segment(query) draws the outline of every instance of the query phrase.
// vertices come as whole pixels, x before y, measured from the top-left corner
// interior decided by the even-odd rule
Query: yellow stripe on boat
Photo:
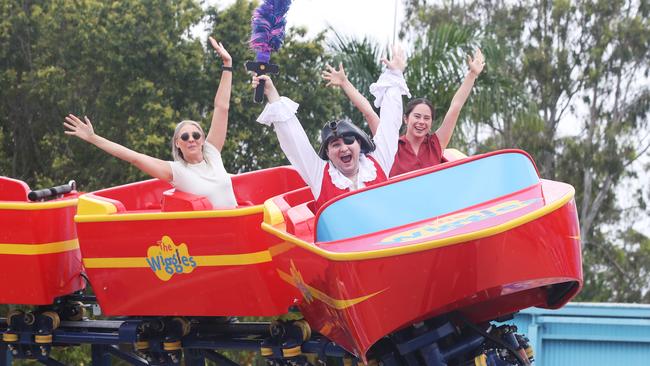
[[[270,262],[272,259],[271,255],[268,250],[244,254],[222,255],[200,256],[194,256],[197,266],[219,266],[242,265],[258,264],[261,263]]]
[[[360,252],[348,252],[344,253],[328,251],[323,249],[312,243],[307,242],[274,227],[266,222],[262,223],[262,229],[286,241],[325,258],[336,261],[364,260],[415,253],[445,246],[457,244],[499,234],[535,220],[559,209],[571,201],[576,193],[572,186],[569,191],[564,195],[556,200],[538,209],[504,223],[495,226],[469,233],[402,246],[371,250]]]
[[[222,210],[194,211],[164,212],[134,213],[124,212],[126,213],[101,214],[79,214],[75,215],[75,222],[79,223],[96,222],[138,221],[164,220],[185,219],[196,219],[245,216],[261,213],[263,212],[263,205],[250,206],[251,207]]]
[[[308,303],[312,301],[312,299],[317,299],[334,309],[341,310],[348,308],[362,302],[379,294],[386,290],[386,289],[360,297],[348,299],[337,299],[330,296],[322,291],[310,286],[303,282],[301,277],[299,274],[293,276],[278,269],[277,271],[280,277],[286,282],[299,289],[302,293]],[[292,261],[292,269],[295,268]]]
[[[77,238],[71,240],[38,244],[22,244],[0,243],[0,254],[17,255],[37,255],[61,253],[78,249],[79,246]]]
[[[272,259],[269,251],[261,251],[257,252],[242,254],[220,255],[194,256],[193,257],[198,267],[230,266],[239,265],[249,265],[270,262]],[[151,268],[147,262],[145,257],[115,257],[113,258],[83,258],[85,268]]]
[[[279,255],[295,247],[295,245],[291,243],[285,241],[280,243],[276,245],[274,245],[269,248],[269,252],[272,257],[275,256]]]
[[[78,199],[73,199],[65,200],[46,202],[20,202],[4,201],[0,201],[0,209],[15,210],[41,210],[61,208],[73,206],[77,205]]]

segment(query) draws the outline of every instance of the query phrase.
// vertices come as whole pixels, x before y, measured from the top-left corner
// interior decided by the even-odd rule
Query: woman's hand
[[[279,93],[277,91],[271,79],[268,75],[264,75],[258,76],[254,73],[251,83],[254,90],[258,86],[261,80],[264,80],[264,93],[267,98],[269,103],[272,103],[280,99]]]
[[[64,125],[67,129],[64,134],[72,135],[76,136],[85,141],[90,142],[90,139],[95,135],[90,119],[84,115],[85,123],[80,120],[79,118],[72,114],[69,114],[65,119]]]
[[[348,81],[347,76],[343,67],[342,63],[339,63],[339,69],[337,70],[327,63],[324,69],[321,74],[322,78],[328,81],[327,86],[335,86],[342,87]]]
[[[223,66],[230,67],[232,67],[232,58],[221,42],[217,42],[213,37],[209,37],[209,40],[212,46],[217,53],[221,58],[223,62]]]
[[[384,58],[380,61],[387,66],[388,69],[394,70],[398,70],[402,72],[405,70],[406,64],[406,56],[404,51],[400,44],[396,44],[392,46],[392,59],[388,60],[387,58]]]
[[[473,60],[468,54],[467,59],[468,65],[471,73],[477,76],[481,73],[485,65],[485,62],[484,57],[480,49],[481,48],[477,48],[474,54]]]

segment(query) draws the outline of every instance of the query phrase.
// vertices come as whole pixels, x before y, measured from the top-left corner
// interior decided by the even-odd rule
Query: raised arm
[[[390,70],[394,70],[402,75],[406,67],[407,61],[405,52],[403,48],[400,44],[394,44],[392,47],[392,58],[390,59],[386,58],[382,58],[381,62]]]
[[[292,165],[299,173],[303,179],[310,187],[316,200],[320,192],[324,168],[326,164],[316,153],[296,115],[298,105],[286,97],[280,96],[268,75],[260,76],[253,76],[252,87],[256,88],[261,79],[265,80],[265,87],[264,92],[267,98],[268,102],[257,121],[266,125],[273,124],[281,148]]]
[[[172,178],[172,172],[170,163],[132,150],[95,134],[89,117],[84,117],[85,123],[73,114],[69,114],[65,119],[64,125],[66,129],[65,133],[69,135],[74,135],[85,141],[94,145],[106,152],[137,167],[137,168],[153,177],[170,182]]]
[[[477,49],[474,54],[473,60],[468,54],[468,60],[469,70],[462,84],[455,94],[448,110],[439,129],[435,132],[440,142],[442,150],[446,148],[450,140],[457,122],[460,112],[470,93],[476,79],[483,69],[485,64],[483,55],[480,49]]]
[[[377,160],[387,176],[391,170],[398,147],[399,132],[402,122],[403,110],[402,99],[402,95],[411,96],[403,76],[403,72],[406,67],[406,58],[404,50],[398,45],[394,45],[392,52],[392,60],[382,59],[387,68],[377,81],[370,86],[371,93],[376,97],[374,105],[381,108],[380,123],[376,134],[374,138],[377,148],[372,154]]]
[[[222,44],[209,36],[210,43],[216,52],[221,58],[223,62],[223,67],[219,84],[214,100],[214,108],[210,128],[206,138],[207,141],[221,151],[224,144],[227,133],[229,107],[232,85],[232,58]]]
[[[328,81],[327,86],[337,86],[341,88],[356,108],[362,113],[368,124],[372,134],[375,135],[380,121],[379,117],[372,107],[370,103],[352,84],[348,79],[344,69],[342,63],[339,63],[339,69],[337,70],[328,64],[326,66],[322,73],[322,78]]]

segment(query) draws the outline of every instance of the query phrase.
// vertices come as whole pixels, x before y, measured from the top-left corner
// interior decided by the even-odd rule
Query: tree
[[[382,57],[387,51],[378,44],[367,37],[361,40],[340,35],[334,28],[329,29],[335,36],[328,41],[328,50],[334,54],[331,60],[330,64],[334,67],[338,68],[338,64],[342,64],[347,76],[350,81],[367,100],[372,101],[373,99],[369,91],[370,84],[375,81],[382,71],[382,67],[380,61]],[[339,96],[339,100],[343,100],[342,105],[342,118],[348,118],[356,123],[363,128],[363,124],[357,123],[364,120],[363,116],[347,99],[342,91],[336,88],[336,91]],[[376,108],[374,112],[379,112]]]
[[[139,172],[78,141],[72,141],[62,133],[62,118],[68,113],[87,115],[93,119],[98,133],[140,151],[162,157],[168,154],[164,144],[172,121],[195,108],[196,94],[191,86],[201,73],[202,48],[199,42],[186,37],[189,27],[201,19],[201,10],[193,1],[129,1],[114,3],[86,0],[73,3],[57,0],[47,1],[5,2],[3,18],[10,29],[0,39],[2,46],[2,78],[1,125],[6,135],[4,149],[12,160],[10,175],[37,185],[47,185],[76,178],[85,189],[142,177]]]
[[[0,76],[0,137],[3,174],[25,180],[33,186],[46,186],[76,179],[84,191],[146,178],[139,170],[63,134],[62,119],[68,113],[87,115],[92,119],[97,133],[138,151],[169,160],[169,140],[176,123],[185,118],[208,122],[220,71],[214,56],[189,30],[205,17],[197,2],[189,0],[160,1],[156,0],[109,3],[93,0],[74,2],[56,1],[3,2],[1,26],[7,30],[0,35],[0,62],[3,66]],[[243,62],[254,57],[244,42],[250,35],[250,16],[256,4],[250,1],[238,0],[223,12],[211,7],[205,15],[206,25],[212,34],[226,45],[236,61],[230,118],[230,132],[223,154],[226,167],[231,172],[247,171],[287,163],[272,130],[254,122],[263,107],[252,104],[249,77],[244,71]],[[321,124],[341,113],[332,92],[321,84],[319,73],[323,64],[323,35],[311,40],[304,40],[304,29],[289,30],[284,47],[272,58],[284,71],[275,79],[279,89],[301,104],[299,115],[309,134],[316,141]]]

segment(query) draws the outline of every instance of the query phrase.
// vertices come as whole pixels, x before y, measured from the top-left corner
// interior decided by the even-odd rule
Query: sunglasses
[[[201,137],[201,133],[196,131],[193,131],[191,135],[194,140],[199,140]],[[181,140],[186,141],[188,141],[190,137],[190,134],[187,132],[184,133],[180,135]]]
[[[343,140],[344,144],[348,145],[352,145],[356,140],[356,137],[352,135],[343,135],[345,136],[341,136],[342,140]]]

